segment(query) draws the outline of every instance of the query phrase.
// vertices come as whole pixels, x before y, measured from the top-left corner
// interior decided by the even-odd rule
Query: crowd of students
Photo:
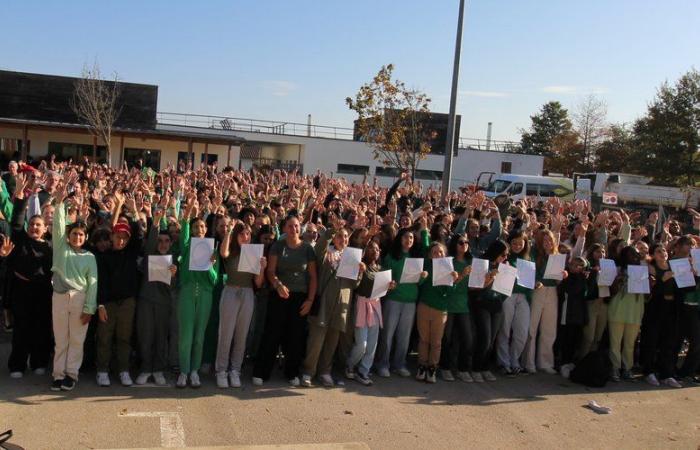
[[[481,382],[538,372],[567,375],[590,352],[608,349],[611,380],[629,379],[637,366],[650,384],[680,387],[682,381],[697,383],[700,360],[700,280],[692,248],[700,248],[700,214],[690,209],[691,224],[613,207],[594,214],[588,201],[486,199],[483,193],[464,188],[443,197],[404,174],[389,190],[371,183],[275,170],[247,171],[209,167],[193,170],[182,163],[158,172],[137,166],[116,169],[89,163],[57,162],[51,159],[36,167],[11,162],[0,190],[2,286],[6,325],[12,327],[12,350],[8,364],[11,377],[20,379],[29,368],[39,375],[52,368],[51,390],[72,390],[82,369],[96,369],[96,384],[107,387],[116,373],[122,385],[145,384],[167,385],[172,370],[177,388],[201,386],[200,375],[213,372],[218,387],[241,387],[243,364],[252,366],[252,385],[263,386],[279,363],[290,386],[335,385],[342,376],[370,386],[373,374],[387,379],[394,374],[434,384],[439,377],[447,381]],[[507,296],[497,281],[507,265],[519,269],[534,264],[534,283],[519,279]],[[680,288],[669,260],[688,259],[695,285]],[[241,269],[250,243],[263,244],[263,257],[255,262],[256,272]],[[348,248],[362,250],[354,275],[338,274]],[[646,265],[649,279],[630,280],[631,266]],[[614,281],[602,282],[606,260],[615,263]],[[202,260],[203,237],[214,239],[214,251]],[[566,254],[566,264],[552,274],[549,267],[559,254]],[[417,369],[412,371],[406,359],[412,347],[418,351]],[[649,283],[650,294],[629,292],[634,283]],[[422,269],[408,278],[407,264],[415,264],[422,257]],[[379,280],[387,281],[387,270],[391,277],[381,295],[376,293]]]

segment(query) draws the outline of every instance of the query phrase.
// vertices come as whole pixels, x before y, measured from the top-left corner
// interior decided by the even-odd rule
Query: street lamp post
[[[452,172],[452,161],[455,143],[456,113],[456,106],[461,48],[464,8],[465,0],[460,0],[458,22],[453,69],[451,93],[448,120],[447,137],[442,185],[442,196],[444,200],[450,191],[450,184]]]

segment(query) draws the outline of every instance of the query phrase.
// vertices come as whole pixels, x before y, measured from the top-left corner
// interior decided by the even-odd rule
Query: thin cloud
[[[459,91],[459,94],[465,96],[477,97],[490,98],[505,98],[510,96],[510,94],[506,92],[490,91],[478,91],[467,90],[463,91]]]
[[[268,80],[263,82],[263,86],[271,95],[283,97],[289,95],[298,88],[297,84],[293,82],[285,80]]]
[[[609,92],[609,89],[604,87],[586,87],[582,86],[562,85],[553,85],[549,86],[545,86],[539,90],[546,93],[557,94],[603,94]]]

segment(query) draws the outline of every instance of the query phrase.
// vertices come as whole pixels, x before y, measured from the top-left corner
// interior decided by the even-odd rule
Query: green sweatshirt
[[[388,292],[386,299],[406,303],[416,303],[418,296],[418,286],[424,282],[423,278],[417,283],[399,283],[402,273],[405,260],[410,255],[407,253],[403,253],[400,259],[396,260],[391,254],[386,255],[382,263],[382,270],[392,270],[392,279],[397,283],[396,288]]]
[[[537,250],[533,247],[531,251],[531,255],[532,259],[536,264],[536,283],[541,282],[543,286],[556,287],[560,282],[559,280],[549,279],[543,279],[545,273],[548,257],[543,258],[541,265],[537,259]]]
[[[191,242],[190,235],[190,222],[184,218],[181,222],[181,227],[179,243],[180,256],[179,257],[179,274],[181,286],[192,283],[200,283],[206,285],[213,289],[216,284],[218,279],[220,259],[216,251],[217,257],[215,263],[210,267],[208,271],[193,271],[189,270],[190,249]]]
[[[528,303],[530,303],[532,299],[532,289],[527,288],[520,285],[516,282],[513,289],[513,294],[524,294]],[[516,255],[509,257],[508,263],[513,267],[517,267],[517,259],[523,259],[525,258],[520,258]]]
[[[452,290],[448,291],[447,303],[447,307],[446,311],[449,313],[469,313],[468,300],[468,277],[466,277],[457,283]],[[460,275],[467,266],[471,265],[471,258],[467,258],[463,261],[459,261],[455,258],[453,261],[454,270]]]
[[[420,302],[440,311],[450,311],[450,308],[455,306],[453,301],[451,301],[451,297],[456,290],[456,286],[433,286],[432,274],[433,276],[432,260],[426,260],[426,270],[429,276],[425,278],[425,283],[422,284],[420,288],[419,297]]]
[[[66,216],[64,204],[60,203],[56,207],[53,219],[52,229],[53,261],[52,269],[54,290],[61,293],[71,290],[83,292],[87,295],[82,312],[92,315],[96,312],[97,281],[98,271],[95,257],[91,252],[87,251],[76,252],[67,242],[66,231]]]

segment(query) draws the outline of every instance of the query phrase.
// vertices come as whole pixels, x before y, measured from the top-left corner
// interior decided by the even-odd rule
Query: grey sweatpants
[[[218,340],[215,368],[216,372],[226,372],[230,370],[240,371],[245,354],[246,340],[253,315],[255,298],[252,288],[235,287],[226,285],[222,292],[219,308],[220,314]]]

